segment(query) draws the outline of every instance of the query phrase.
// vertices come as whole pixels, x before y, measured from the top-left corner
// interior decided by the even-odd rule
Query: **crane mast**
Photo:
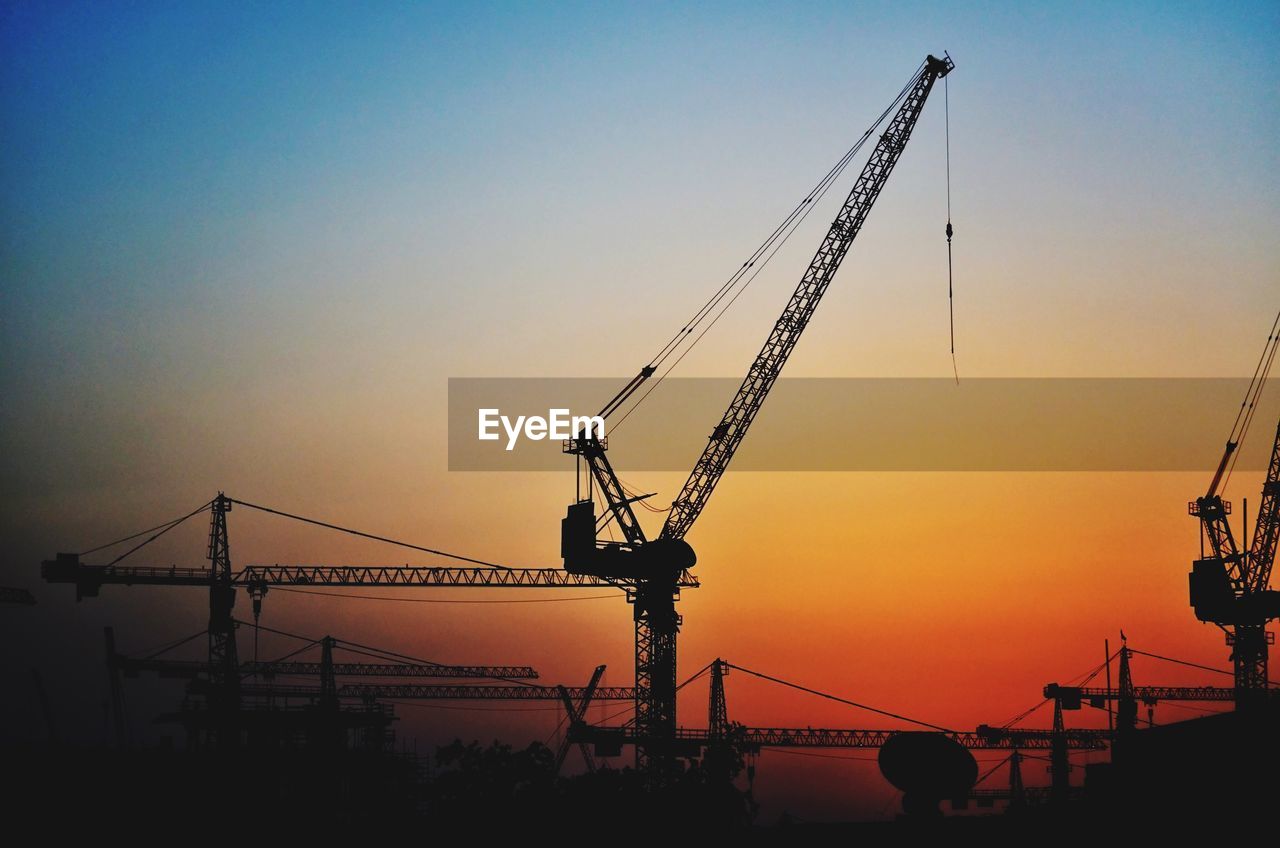
[[[223,747],[234,747],[238,742],[238,731],[234,723],[234,716],[239,707],[239,667],[233,611],[236,593],[234,586],[227,525],[227,514],[232,508],[231,500],[220,491],[211,504],[211,524],[208,544],[210,609],[208,640],[210,679],[216,684],[210,704],[217,744]]]
[[[594,436],[569,440],[564,449],[584,460],[609,514],[605,520],[618,523],[625,541],[600,541],[592,497],[571,504],[562,525],[562,552],[566,571],[612,580],[625,587],[634,606],[636,695],[634,724],[638,767],[659,779],[676,747],[676,640],[681,620],[674,607],[679,589],[697,558],[684,538],[705,507],[817,307],[906,146],[934,84],[954,68],[952,60],[928,56],[901,96],[901,101],[799,283],[677,497],[658,537],[648,541],[630,505],[639,498],[629,497],[605,455],[607,444]],[[605,406],[602,416],[617,409],[653,371],[647,366]]]

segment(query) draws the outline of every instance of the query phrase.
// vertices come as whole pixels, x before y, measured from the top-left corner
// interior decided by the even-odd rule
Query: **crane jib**
[[[1252,568],[1252,573],[1249,578],[1251,591],[1260,593],[1268,589],[1277,549],[1277,542],[1280,537],[1280,424],[1278,426],[1262,491],[1262,497],[1249,555],[1249,562]]]
[[[930,56],[875,148],[796,289],[711,437],[679,495],[675,499],[659,538],[681,540],[700,515],[818,305],[902,153],[933,85],[954,67],[950,59]]]

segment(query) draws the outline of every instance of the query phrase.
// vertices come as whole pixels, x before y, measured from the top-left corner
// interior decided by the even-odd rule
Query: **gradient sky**
[[[967,376],[1237,376],[1249,373],[1277,307],[1280,87],[1273,69],[1280,10],[1275,4],[896,4],[348,4],[3,4],[0,14],[0,482],[4,583],[32,587],[42,606],[3,614],[5,669],[41,665],[65,722],[87,739],[100,738],[100,625],[115,623],[123,648],[141,648],[201,627],[201,593],[117,588],[75,607],[69,588],[36,585],[39,559],[91,545],[187,511],[221,488],[241,498],[507,563],[553,566],[571,474],[449,474],[445,469],[446,380],[452,376],[607,376],[632,374],[878,114],[927,52],[949,51],[957,63],[949,91],[959,370]],[[1041,684],[1094,666],[1120,626],[1146,648],[1225,666],[1221,635],[1191,618],[1184,585],[1197,534],[1184,509],[1207,474],[729,474],[693,535],[705,588],[686,597],[681,675],[718,656],[953,727],[1005,719],[1035,701]],[[910,146],[788,368],[789,376],[943,376],[948,375],[942,92],[930,100]],[[490,606],[339,601],[274,593],[267,604],[272,626],[378,644],[441,661],[532,662],[550,678],[576,681],[607,660],[612,683],[630,683],[630,610],[615,600]],[[814,217],[682,369],[683,375],[740,375],[807,261],[834,208]],[[812,816],[876,815],[888,797],[869,764],[766,754],[767,815],[785,806]],[[232,529],[236,561],[400,562],[403,554],[236,511]],[[747,723],[876,726],[874,718],[732,679],[730,710]],[[545,738],[559,716],[403,709],[402,734],[428,744],[455,731]],[[199,564],[203,527],[156,551],[159,561]],[[1218,682],[1152,667],[1150,682]],[[1230,497],[1257,496],[1257,474],[1237,476]],[[669,494],[680,474],[630,481]],[[786,795],[793,771],[808,788]]]

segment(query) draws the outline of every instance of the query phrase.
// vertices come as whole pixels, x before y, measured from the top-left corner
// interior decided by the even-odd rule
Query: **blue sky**
[[[881,109],[927,52],[950,51],[958,67],[949,80],[961,372],[977,376],[1234,375],[1247,368],[1275,305],[1278,112],[1272,48],[1280,14],[1274,4],[401,4],[14,4],[4,6],[0,56],[0,319],[6,458],[17,486],[95,465],[88,446],[168,445],[177,457],[202,438],[210,412],[287,405],[294,416],[334,417],[360,443],[369,409],[391,410],[429,445],[443,425],[444,382],[449,376],[627,374],[746,254]],[[942,104],[935,99],[790,372],[796,375],[948,375],[942,229],[945,213]],[[687,374],[734,375],[751,355],[826,224],[814,217],[687,366]],[[240,439],[275,438],[250,421]]]
[[[735,266],[885,105],[927,52],[950,51],[958,67],[949,79],[957,275],[957,330],[962,373],[978,376],[1236,375],[1247,368],[1275,305],[1278,110],[1272,46],[1280,13],[1274,5],[870,3],[744,4],[17,4],[6,4],[0,26],[0,311],[5,459],[16,490],[101,469],[102,480],[124,473],[123,460],[90,456],[111,446],[134,460],[140,443],[184,457],[207,433],[209,415],[265,407],[338,422],[344,437],[370,444],[368,410],[390,410],[434,462],[448,376],[627,375]],[[947,375],[942,104],[934,100],[790,372],[795,376]],[[685,375],[735,375],[754,350],[825,226],[823,209],[685,366]],[[235,440],[277,441],[266,422],[247,421]]]

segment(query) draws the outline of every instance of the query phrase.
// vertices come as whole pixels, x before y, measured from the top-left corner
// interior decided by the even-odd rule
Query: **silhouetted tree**
[[[517,816],[526,821],[543,819],[556,800],[554,766],[555,754],[543,744],[536,742],[519,751],[497,741],[485,748],[475,741],[466,744],[457,740],[438,749],[435,756],[436,772],[429,788],[429,805],[433,818],[481,826],[494,823],[495,810],[504,815]]]
[[[750,824],[755,810],[748,794],[738,789],[731,778],[741,772],[741,754],[727,749],[706,761],[685,763],[660,790],[648,787],[642,775],[631,768],[604,768],[592,773],[555,778],[553,751],[537,742],[519,751],[497,741],[486,747],[457,740],[437,750],[435,758],[437,769],[428,791],[430,817],[438,822],[483,829],[502,829],[573,822],[575,827],[616,827],[620,821],[643,831],[674,827],[742,827]]]

